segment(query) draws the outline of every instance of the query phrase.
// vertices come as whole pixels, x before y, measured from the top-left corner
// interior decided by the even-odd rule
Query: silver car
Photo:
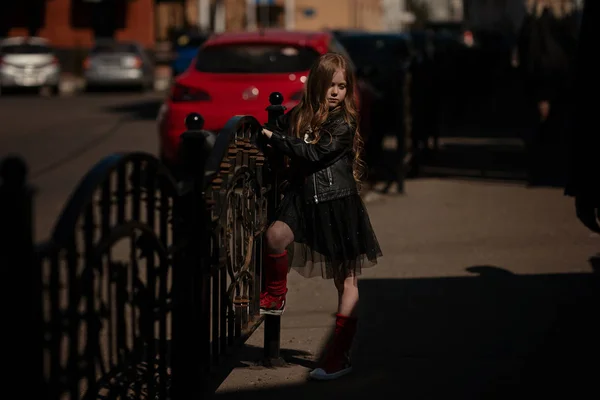
[[[154,83],[154,67],[152,62],[144,49],[137,42],[98,41],[92,49],[89,55],[84,62],[84,78],[88,89],[100,87],[131,86],[135,86],[145,90],[152,88]]]
[[[58,93],[61,69],[58,61],[53,50],[46,39],[35,37],[15,37],[5,39],[0,41],[0,89],[15,88],[38,88],[49,87],[54,94]]]

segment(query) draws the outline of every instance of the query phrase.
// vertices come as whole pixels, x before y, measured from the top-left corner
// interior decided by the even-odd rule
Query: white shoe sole
[[[260,315],[268,315],[281,316],[283,313],[284,312],[286,303],[284,299],[282,309],[277,310],[271,309],[266,309],[260,308],[260,312],[259,310]]]
[[[267,315],[280,316],[284,313],[284,309],[282,310],[274,310],[260,309],[260,315]]]
[[[348,367],[337,372],[331,374],[327,374],[322,368],[317,368],[309,373],[309,377],[312,379],[325,381],[326,380],[334,380],[339,378],[348,374],[352,371],[352,367]]]

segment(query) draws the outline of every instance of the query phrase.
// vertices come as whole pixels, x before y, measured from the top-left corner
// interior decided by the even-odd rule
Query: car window
[[[110,43],[106,44],[98,44],[93,47],[92,53],[139,53],[138,48],[134,44],[126,43]]]
[[[197,71],[215,73],[287,73],[304,71],[308,70],[314,61],[319,57],[319,53],[309,47],[277,44],[264,44],[237,44],[208,46],[199,50],[195,67]]]
[[[52,48],[43,45],[23,44],[12,45],[2,45],[0,48],[0,54],[6,54],[4,55],[13,54],[52,54],[53,52]]]

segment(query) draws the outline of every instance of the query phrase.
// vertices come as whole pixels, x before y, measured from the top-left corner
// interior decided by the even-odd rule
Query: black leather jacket
[[[277,127],[266,126],[267,129],[276,128],[269,142],[275,150],[290,157],[295,176],[291,179],[291,183],[302,186],[302,191],[306,202],[319,203],[349,196],[358,192],[356,183],[354,179],[352,165],[354,157],[353,146],[353,141],[356,129],[345,122],[342,115],[338,113],[331,115],[321,129],[321,139],[316,143],[310,144],[292,134],[290,123],[290,115],[294,110],[290,111],[277,121]]]

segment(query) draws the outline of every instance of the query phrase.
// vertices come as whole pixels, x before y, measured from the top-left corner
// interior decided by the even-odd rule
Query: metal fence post
[[[16,330],[13,337],[7,340],[17,345],[21,344],[30,349],[31,354],[24,358],[13,359],[14,368],[33,371],[34,384],[44,393],[43,355],[45,335],[44,330],[42,296],[42,276],[39,264],[36,260],[33,229],[33,203],[34,191],[27,181],[28,168],[26,164],[20,157],[10,156],[1,161],[0,170],[0,265],[5,273],[5,281],[7,285],[23,285],[26,294],[28,285],[31,291],[30,296],[31,306],[26,308],[27,302],[23,304],[23,308],[19,307],[12,309],[8,307],[9,312],[17,314],[6,316],[10,319],[20,320],[27,315],[31,316],[33,324],[32,328],[35,336],[33,347],[30,342],[25,343],[20,330]]]
[[[174,213],[175,225],[175,243],[185,245],[182,257],[175,261],[173,272],[173,297],[174,307],[173,311],[172,368],[172,400],[179,400],[193,398],[201,398],[204,388],[203,381],[210,367],[210,342],[209,331],[203,324],[210,323],[209,294],[209,276],[205,270],[210,240],[206,230],[210,225],[207,213],[207,207],[204,196],[204,179],[205,163],[209,153],[207,138],[202,130],[203,120],[199,114],[190,114],[186,119],[187,131],[181,135],[180,155],[183,169],[182,194],[179,199]]]
[[[401,123],[398,127],[401,133],[397,139],[397,144],[396,157],[398,161],[398,167],[396,171],[397,177],[397,189],[399,194],[405,194],[405,179],[410,167],[408,163],[414,155],[414,143],[411,139],[409,147],[407,142],[412,135],[412,122],[411,103],[413,100],[410,95],[410,89],[413,84],[413,79],[411,74],[409,73],[403,83],[402,97],[402,103],[400,108],[402,113]]]
[[[281,316],[265,315],[264,344],[264,355],[263,365],[273,367],[285,365],[284,361],[280,356],[280,342],[281,320]],[[269,220],[271,220],[279,203],[280,199],[279,187],[280,183],[280,175],[284,162],[283,156],[279,154],[270,154],[268,160],[272,173],[271,175],[272,179],[271,183],[272,187],[268,203],[268,212]],[[270,125],[276,125],[276,120],[285,113],[286,107],[282,105],[284,99],[281,93],[277,92],[272,92],[269,97],[270,104],[266,109],[268,113],[268,121]],[[264,285],[264,272],[262,275]]]

